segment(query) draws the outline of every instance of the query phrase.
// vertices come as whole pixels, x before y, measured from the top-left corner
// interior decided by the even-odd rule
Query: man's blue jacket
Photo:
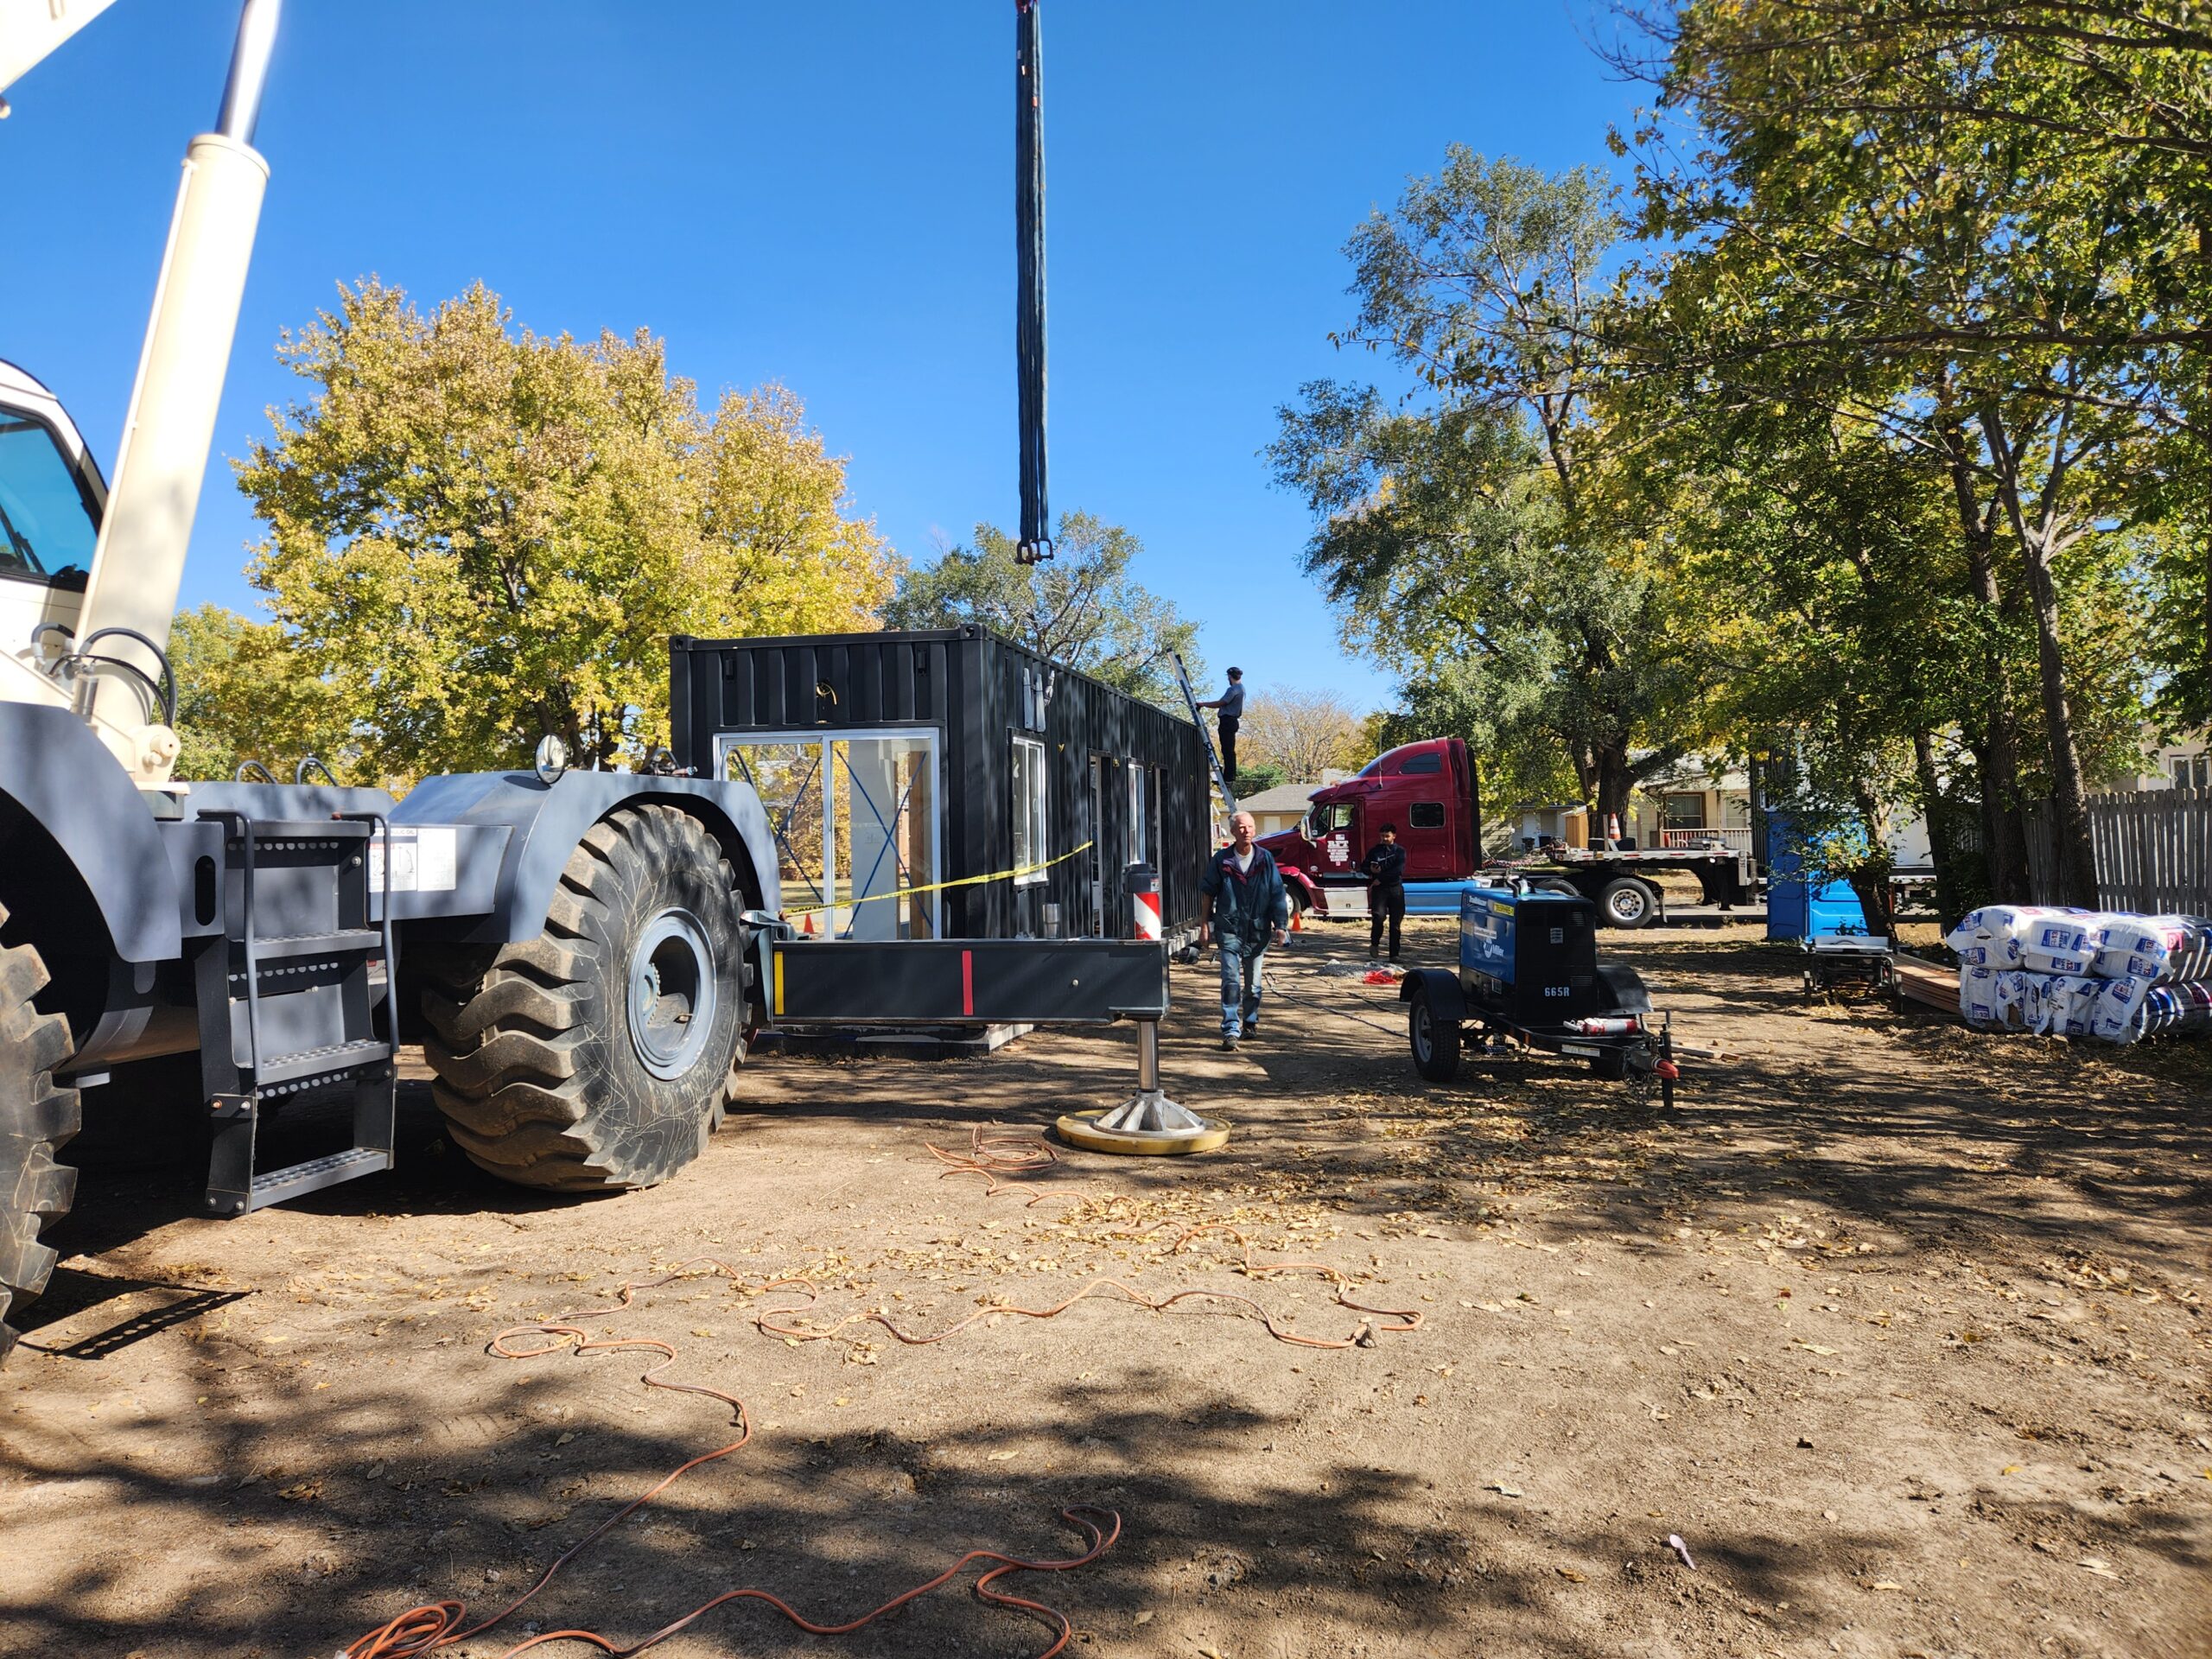
[[[1278,868],[1268,849],[1255,845],[1249,869],[1239,871],[1233,846],[1222,848],[1214,854],[1200,887],[1211,901],[1211,922],[1217,941],[1236,943],[1243,954],[1265,949],[1274,928],[1287,927],[1289,918],[1288,895]]]

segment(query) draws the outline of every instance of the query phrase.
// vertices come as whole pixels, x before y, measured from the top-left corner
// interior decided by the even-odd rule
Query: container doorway
[[[753,785],[768,816],[776,846],[785,913],[816,931],[840,938],[884,939],[938,938],[940,893],[930,890],[939,880],[938,770],[935,731],[724,734],[718,741],[720,777]]]

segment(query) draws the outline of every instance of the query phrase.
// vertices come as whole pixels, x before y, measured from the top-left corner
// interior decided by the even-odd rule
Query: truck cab
[[[1406,855],[1408,911],[1422,913],[1422,884],[1462,882],[1479,867],[1479,826],[1472,760],[1463,740],[1444,737],[1402,745],[1378,756],[1354,777],[1315,792],[1304,823],[1263,838],[1297,900],[1322,915],[1358,915],[1365,912],[1365,884],[1357,868],[1384,824],[1394,824]],[[1457,914],[1457,886],[1440,898],[1438,914]]]

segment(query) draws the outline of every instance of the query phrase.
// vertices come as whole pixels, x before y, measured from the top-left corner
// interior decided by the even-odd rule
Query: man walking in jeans
[[[1255,822],[1250,814],[1240,811],[1230,818],[1231,843],[1214,855],[1200,887],[1211,903],[1208,919],[1200,925],[1200,944],[1206,944],[1210,933],[1220,950],[1223,1048],[1235,1050],[1241,1036],[1255,1036],[1262,990],[1262,963],[1268,945],[1284,943],[1290,912],[1287,890],[1271,855],[1255,842]]]

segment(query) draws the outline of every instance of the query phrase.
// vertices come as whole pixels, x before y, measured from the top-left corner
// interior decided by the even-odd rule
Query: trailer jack
[[[1204,1118],[1170,1099],[1160,1087],[1158,1019],[1141,1017],[1135,1020],[1138,1036],[1138,1091],[1118,1107],[1107,1111],[1066,1114],[1058,1118],[1056,1128],[1063,1140],[1086,1149],[1121,1154],[1166,1155],[1212,1150],[1225,1143],[1230,1128],[1224,1121]]]

